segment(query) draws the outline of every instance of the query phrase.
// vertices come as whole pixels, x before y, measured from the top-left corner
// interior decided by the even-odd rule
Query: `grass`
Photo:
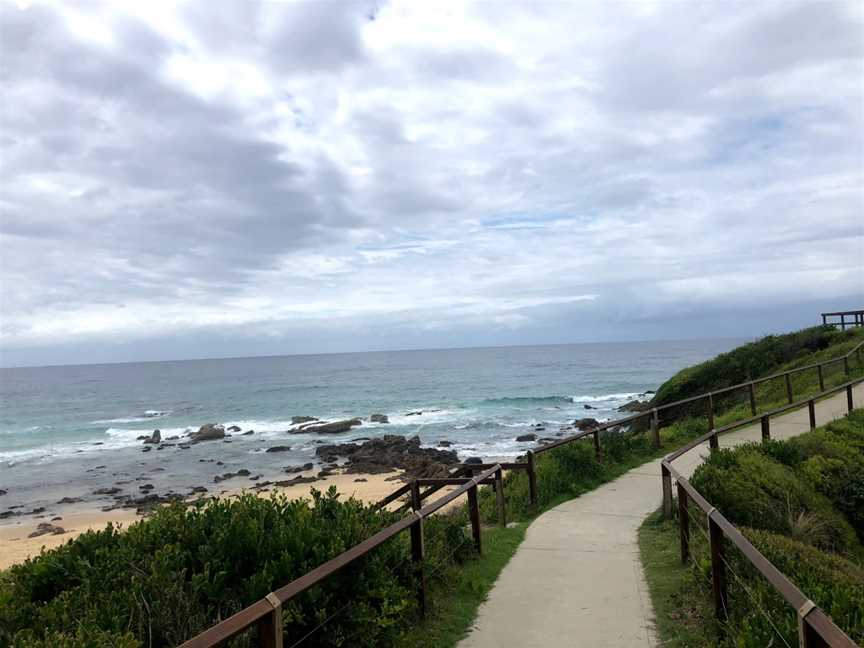
[[[486,598],[501,571],[509,561],[524,538],[528,524],[523,522],[512,525],[508,528],[495,527],[484,530],[482,540],[483,555],[457,568],[450,568],[444,580],[447,586],[434,589],[429,596],[426,619],[406,633],[400,640],[398,645],[404,648],[450,648],[465,636],[476,615],[478,607]]]
[[[665,520],[658,510],[645,520],[639,530],[638,539],[641,559],[655,613],[655,626],[662,646],[669,648],[698,648],[717,645],[718,629],[710,604],[710,594],[695,576],[693,566],[681,564],[678,525],[674,520]]]

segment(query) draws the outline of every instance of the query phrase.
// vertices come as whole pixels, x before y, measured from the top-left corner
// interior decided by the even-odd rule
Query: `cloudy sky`
[[[5,2],[0,15],[0,364],[30,364],[473,345],[754,335],[814,323],[820,309],[864,307],[864,35],[860,2],[574,2],[570,3],[328,2]]]

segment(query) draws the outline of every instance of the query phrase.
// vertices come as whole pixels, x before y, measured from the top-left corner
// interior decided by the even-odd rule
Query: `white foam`
[[[583,395],[573,396],[573,403],[596,403],[611,401],[625,401],[632,400],[645,395],[643,392],[635,392],[633,393],[616,393],[597,396],[589,395]]]

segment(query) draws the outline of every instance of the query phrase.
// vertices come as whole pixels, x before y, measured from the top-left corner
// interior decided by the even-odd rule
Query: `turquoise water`
[[[311,415],[328,420],[382,413],[389,416],[391,424],[365,424],[341,435],[326,435],[327,443],[388,434],[419,435],[425,445],[448,439],[461,456],[510,457],[526,450],[514,438],[539,422],[551,430],[584,415],[602,419],[618,416],[616,408],[647,390],[653,390],[674,372],[734,347],[739,341],[728,340],[570,345],[389,352],[9,369],[0,369],[0,488],[10,491],[3,504],[16,498],[29,503],[50,497],[53,492],[87,493],[93,484],[106,485],[105,474],[132,474],[132,466],[151,465],[163,467],[158,476],[167,486],[182,488],[212,481],[213,471],[244,467],[264,475],[281,472],[283,466],[312,460],[321,435],[287,433],[292,415]],[[230,443],[199,444],[184,452],[171,449],[143,454],[138,436],[159,428],[163,438],[196,428],[210,421],[256,430],[253,436],[233,436]],[[263,453],[263,449],[278,443],[292,445],[288,453]],[[216,458],[225,464],[220,469],[203,460]]]

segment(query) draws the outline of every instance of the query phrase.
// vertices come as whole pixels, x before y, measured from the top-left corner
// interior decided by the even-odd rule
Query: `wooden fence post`
[[[653,408],[651,412],[651,430],[653,438],[654,448],[660,448],[661,444],[659,429],[659,414],[657,408]]]
[[[713,429],[709,431],[713,433],[709,438],[709,446],[712,451],[719,449],[719,439],[716,431]]]
[[[749,395],[751,412],[754,417],[757,413],[756,396],[755,388],[755,384],[751,382],[749,385]]]
[[[663,515],[665,519],[670,519],[672,515],[672,494],[671,473],[665,464],[661,463],[661,477],[662,487],[663,509]]]
[[[416,522],[410,528],[411,550],[411,555],[417,588],[417,596],[418,606],[421,616],[425,616],[426,612],[426,584],[423,563],[425,551],[423,526],[424,522],[423,518],[418,516]]]
[[[785,377],[786,387],[788,403],[791,404],[794,402],[791,378],[791,374],[786,372]]]
[[[266,598],[273,608],[271,612],[260,619],[257,623],[257,641],[259,648],[283,648],[283,636],[282,607],[281,602],[277,596],[271,592]]]
[[[419,511],[422,506],[422,502],[420,494],[420,488],[418,483],[416,479],[412,479],[410,486],[410,490],[411,506],[413,511]]]
[[[853,394],[852,385],[847,385],[846,389],[847,403],[847,408],[849,413],[853,412],[854,407],[853,400]]]
[[[708,515],[709,534],[712,574],[712,583],[715,607],[715,614],[719,621],[725,620],[727,612],[728,600],[727,583],[724,559],[725,555],[724,537],[721,529],[714,521],[712,516],[716,509],[712,509]]]
[[[689,527],[688,496],[682,484],[678,481],[677,485],[678,501],[678,508],[680,539],[681,558],[682,564],[686,564],[690,555],[689,546],[690,531]]]
[[[770,434],[770,417],[767,415],[763,415],[761,418],[761,434],[763,442],[771,439]]]
[[[535,459],[533,451],[528,450],[526,454],[527,462],[527,469],[529,484],[529,502],[532,507],[537,507],[537,490],[535,466]]]
[[[499,526],[504,527],[506,526],[504,493],[503,484],[503,470],[499,468],[495,473],[495,481],[496,497]]]
[[[850,374],[850,369],[849,365],[848,356],[844,356],[843,359],[845,376],[846,374],[847,378]]]
[[[816,428],[815,402],[812,398],[808,402],[808,407],[809,421],[810,429],[812,430]]]
[[[471,524],[474,543],[478,554],[482,553],[481,535],[480,516],[478,498],[477,487],[476,484],[467,490],[467,494],[469,510],[469,515]]]
[[[710,391],[707,395],[706,404],[706,413],[708,421],[708,426],[709,430],[714,429],[714,414],[713,399],[713,395]]]
[[[816,606],[812,601],[808,599],[797,612],[798,622],[799,648],[830,648],[830,644],[809,624],[806,617]]]
[[[820,392],[826,391],[825,390],[824,378],[823,371],[823,364],[818,364],[817,367],[819,384]]]
[[[599,436],[599,431],[595,430],[593,433],[593,442],[595,453],[595,457],[599,460],[601,456],[601,450]]]

